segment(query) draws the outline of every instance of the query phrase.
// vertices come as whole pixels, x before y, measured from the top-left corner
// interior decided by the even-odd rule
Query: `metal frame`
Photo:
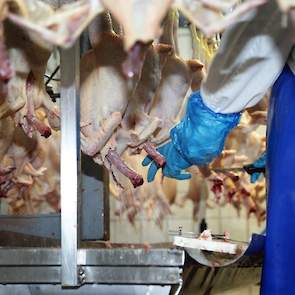
[[[152,249],[148,252],[143,249],[118,248],[116,249],[93,249],[81,249],[77,250],[77,285],[88,283],[121,284],[168,285],[178,285],[181,281],[182,267],[184,263],[184,251],[175,249]],[[24,283],[28,284],[35,283],[46,283],[57,284],[61,283],[63,258],[63,249],[41,248],[18,248],[12,249],[0,248],[0,283],[4,284],[17,283]]]
[[[79,192],[80,184],[80,147],[79,128],[80,124],[79,115],[79,67],[80,55],[79,42],[77,42],[69,49],[60,51],[61,69],[61,100],[60,104],[61,114],[61,151],[60,176],[62,180],[60,185],[61,205],[61,234],[62,264],[61,273],[63,286],[74,286],[78,285],[77,272],[78,274],[77,259],[77,253],[79,237],[78,206],[80,191]]]

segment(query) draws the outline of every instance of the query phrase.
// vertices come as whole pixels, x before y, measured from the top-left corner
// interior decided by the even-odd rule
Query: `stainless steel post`
[[[78,214],[80,179],[80,159],[79,116],[79,62],[80,58],[79,53],[79,39],[72,48],[60,51],[61,57],[61,97],[60,101],[61,117],[61,172],[60,170],[61,185],[60,189],[61,195],[61,254],[62,258],[61,281],[63,286],[74,286],[78,285],[78,280],[77,253],[79,237],[79,218]]]

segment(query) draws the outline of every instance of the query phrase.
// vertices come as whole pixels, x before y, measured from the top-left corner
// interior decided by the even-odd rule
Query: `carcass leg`
[[[120,157],[116,152],[116,151],[110,149],[107,154],[106,157],[111,167],[113,164],[118,170],[119,171],[128,178],[129,178],[134,187],[134,188],[139,186],[143,184],[143,178],[134,171],[127,166],[127,165]]]
[[[152,159],[156,162],[159,167],[163,167],[165,165],[166,161],[166,159],[157,151],[155,147],[151,142],[148,141],[143,144],[143,148]]]

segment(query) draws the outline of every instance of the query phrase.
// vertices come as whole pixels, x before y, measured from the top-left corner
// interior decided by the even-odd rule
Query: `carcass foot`
[[[163,155],[162,155],[157,151],[155,147],[151,142],[147,141],[147,142],[143,144],[143,148],[147,153],[156,163],[159,167],[163,167],[165,165],[166,161],[166,160]]]

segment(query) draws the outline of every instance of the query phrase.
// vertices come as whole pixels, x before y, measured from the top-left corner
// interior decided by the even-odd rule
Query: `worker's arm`
[[[293,44],[292,35],[292,29],[290,24],[280,11],[277,5],[277,1],[271,0],[264,5],[248,14],[224,33],[218,51],[211,64],[207,78],[203,83],[201,89],[201,95],[205,104],[213,111],[223,113],[230,113],[239,112],[247,107],[250,107],[258,103],[275,82],[285,65]]]
[[[200,92],[196,92],[191,95],[188,102],[186,113],[180,123],[171,130],[171,141],[158,150],[166,157],[166,164],[163,169],[163,175],[179,179],[188,179],[190,175],[182,173],[182,170],[192,165],[204,165],[209,163],[220,154],[223,149],[225,140],[231,129],[239,123],[240,111],[257,103],[277,79],[285,64],[292,46],[291,30],[289,26],[283,27],[283,18],[274,0],[269,0],[267,4],[250,13],[227,31],[222,38],[221,45],[210,67],[207,79],[203,84]],[[143,161],[143,165],[150,165],[148,176],[148,181],[152,181],[159,167],[148,157]]]
[[[205,165],[211,162],[214,158],[220,154],[223,149],[225,140],[230,130],[238,124],[240,117],[240,113],[226,114],[215,113],[204,104],[201,97],[200,92],[194,92],[189,98],[185,115],[181,122],[172,129],[170,133],[171,141],[163,146],[159,148],[159,152],[166,158],[166,163],[162,170],[164,176],[172,177],[181,180],[190,178],[190,174],[182,173],[182,170],[194,165]],[[147,156],[142,163],[145,166],[150,165],[148,173],[148,182],[153,181],[159,167],[151,158]]]

